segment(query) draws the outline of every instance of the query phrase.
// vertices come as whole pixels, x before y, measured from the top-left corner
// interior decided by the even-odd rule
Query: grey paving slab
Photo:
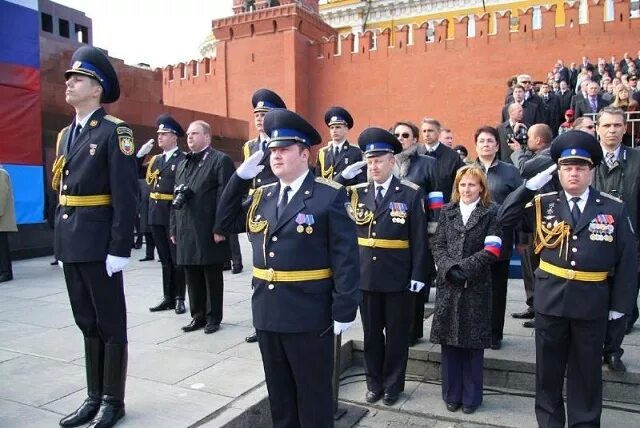
[[[229,358],[203,371],[180,382],[179,385],[189,388],[197,388],[201,390],[230,397],[237,397],[264,381],[264,374],[261,362],[233,357]]]
[[[252,325],[252,316],[251,305],[248,299],[247,301],[242,301],[232,305],[225,305],[223,309],[223,323],[228,324],[250,326]]]
[[[0,296],[24,299],[34,299],[57,294],[63,291],[62,287],[58,287],[54,288],[46,286],[46,284],[41,284],[42,286],[24,284],[24,281],[18,282],[18,279],[14,279],[15,282],[0,287]]]
[[[50,411],[11,401],[0,399],[0,426],[7,428],[38,427],[56,427],[61,416]]]
[[[47,329],[41,333],[15,339],[0,344],[0,348],[12,351],[40,356],[60,360],[71,361],[84,355],[84,348],[82,334],[75,325],[61,329]]]
[[[24,337],[28,336],[42,332],[45,328],[22,323],[20,322],[8,321],[0,321],[0,343],[3,343],[7,341],[12,340],[19,337]]]
[[[243,342],[245,337],[251,332],[250,328],[222,323],[219,331],[212,334],[204,334],[202,330],[198,330],[166,341],[161,343],[164,347],[169,347],[215,353],[224,351]]]
[[[1,349],[0,350],[0,363],[22,356],[22,354]]]
[[[54,303],[59,303],[64,304],[68,303],[69,299],[69,296],[67,291],[66,290],[55,294],[52,294],[37,298],[38,302],[39,301]]]
[[[74,324],[73,316],[69,304],[52,303],[33,300],[31,305],[23,308],[4,311],[0,313],[0,320],[9,321],[17,321],[21,323],[37,326],[52,328],[63,328]]]
[[[0,379],[3,379],[3,385],[0,389],[0,398],[11,400],[34,406],[39,406],[79,390],[84,389],[86,384],[85,379],[84,368],[79,366],[44,358],[25,355],[0,364]]]
[[[262,358],[259,347],[257,342],[252,343],[248,343],[244,341],[237,345],[222,352],[221,354],[230,357],[236,357],[254,360],[257,361],[262,361]]]
[[[190,350],[186,351],[181,349],[149,345],[135,342],[129,342],[129,359],[128,376],[132,376],[168,384],[174,384],[198,373],[227,358],[223,355]]]
[[[29,298],[22,298],[6,296],[2,296],[0,299],[0,312],[11,311],[20,309],[25,308],[33,304],[32,300]],[[3,285],[0,285],[0,289],[2,289]]]
[[[130,342],[138,342],[150,344],[158,344],[185,334],[180,328],[190,322],[191,318],[187,316],[176,315],[172,310],[173,316],[165,317],[161,317],[157,316],[151,319],[146,323],[128,328],[128,338]]]

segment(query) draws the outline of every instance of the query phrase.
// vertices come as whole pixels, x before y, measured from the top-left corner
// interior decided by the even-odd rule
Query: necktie
[[[283,193],[280,201],[277,207],[277,219],[279,220],[280,217],[283,213],[288,203],[288,194],[291,189],[291,186],[287,186],[283,189]]]
[[[611,152],[607,152],[605,157],[606,163],[610,169],[611,168],[613,167],[615,163],[615,158],[614,160],[615,154]]]
[[[571,214],[574,227],[576,226],[578,222],[581,215],[581,212],[577,202],[579,202],[581,198],[577,197],[570,198],[573,203],[573,206],[571,210]]]
[[[76,124],[76,125],[73,131],[70,146],[70,148],[73,148],[74,145],[77,140],[82,128],[83,127],[79,124]]]
[[[260,147],[262,151],[265,151],[266,149],[266,141],[262,140],[260,143]]]
[[[335,146],[334,149],[334,159],[337,158],[338,154],[339,154],[340,150],[338,146]]]
[[[590,101],[592,112],[597,112],[597,102],[595,98],[590,98]]]
[[[377,186],[376,191],[377,189],[375,200],[376,209],[380,207],[382,203],[383,197],[382,190],[383,192],[383,186]]]

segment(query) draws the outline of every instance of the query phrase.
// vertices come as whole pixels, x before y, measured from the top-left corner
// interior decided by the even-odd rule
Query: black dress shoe
[[[227,271],[232,269],[232,266],[230,260],[229,262],[225,262],[223,265],[223,271]]]
[[[526,328],[535,328],[535,319],[531,319],[531,320],[524,321],[522,325]]]
[[[88,397],[79,408],[59,421],[59,425],[63,427],[74,427],[83,425],[92,420],[98,412],[101,403],[101,399]]]
[[[463,413],[467,414],[471,414],[473,413],[477,410],[478,406],[463,406],[462,409]]]
[[[1,275],[0,276],[0,282],[6,282],[12,280],[13,278],[12,274],[3,274]]]
[[[238,274],[242,272],[243,268],[243,266],[242,265],[236,266],[238,265],[234,265],[232,268],[232,274]]]
[[[619,356],[611,355],[607,357],[605,357],[605,359],[606,363],[610,371],[620,372],[624,372],[626,371],[626,367]]]
[[[385,393],[383,399],[383,404],[390,406],[396,403],[399,397],[399,395],[397,394],[393,395],[391,394]]]
[[[517,313],[513,313],[510,315],[514,318],[519,319],[533,319],[535,315],[535,313],[531,308],[527,308],[525,311]]]
[[[141,262],[147,261],[151,261],[155,259],[152,257],[145,257],[141,259],[138,260]]]
[[[219,330],[220,328],[220,324],[215,324],[211,322],[207,322],[205,327],[204,329],[204,333],[206,334],[210,334],[215,332]]]
[[[202,328],[205,327],[207,323],[205,319],[198,319],[194,318],[188,325],[182,327],[183,332],[191,332]]]
[[[249,343],[253,343],[257,342],[257,335],[255,331],[253,333],[245,338],[245,342]]]
[[[367,391],[365,398],[365,400],[369,403],[373,403],[377,402],[381,397],[382,399],[382,392],[379,392]]]
[[[448,411],[452,412],[456,412],[461,406],[461,404],[459,403],[446,403],[446,407]]]
[[[176,308],[176,303],[175,301],[171,301],[166,298],[164,298],[158,305],[149,308],[150,312],[154,312],[167,310],[171,310]]]
[[[180,299],[178,299],[177,301],[176,299],[175,309],[175,313],[178,314],[182,314],[186,312],[185,303],[184,305],[184,300]]]
[[[58,261],[59,260],[55,259],[51,262],[50,261],[50,265],[52,266],[56,266],[58,265]]]
[[[125,416],[124,404],[120,403],[111,402],[103,400],[98,413],[90,423],[87,428],[109,428],[114,426],[117,422]]]
[[[496,350],[497,350],[501,349],[502,345],[502,340],[498,339],[491,341],[491,346],[490,344],[491,349]]]

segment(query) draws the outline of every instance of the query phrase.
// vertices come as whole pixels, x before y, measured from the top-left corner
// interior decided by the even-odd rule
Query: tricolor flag
[[[442,192],[436,191],[434,192],[430,192],[428,195],[428,209],[431,210],[440,209],[443,207],[444,203],[444,197]]]
[[[492,235],[485,237],[484,246],[484,250],[488,251],[494,255],[498,258],[500,256],[502,244],[502,241],[500,237]]]

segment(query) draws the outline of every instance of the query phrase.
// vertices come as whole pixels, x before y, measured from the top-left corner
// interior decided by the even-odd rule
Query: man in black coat
[[[183,268],[176,264],[176,245],[170,240],[170,214],[173,209],[172,202],[177,166],[185,159],[185,155],[178,147],[178,137],[184,137],[184,130],[177,121],[167,114],[162,114],[156,120],[158,143],[163,152],[152,157],[147,167],[145,179],[150,191],[149,196],[148,223],[151,228],[162,266],[163,299],[155,306],[148,309],[152,312],[175,309],[176,314],[183,314],[186,310],[184,303],[185,295],[185,280]],[[138,156],[144,156],[150,152],[154,142],[150,140],[138,150]]]
[[[602,150],[594,137],[581,131],[569,131],[556,138],[551,147],[551,156],[557,163],[529,180],[506,199],[497,215],[504,226],[514,226],[525,216],[524,222],[530,231],[536,231],[536,250],[540,255],[540,265],[536,272],[535,302],[536,320],[536,388],[535,411],[539,427],[557,427],[565,425],[563,386],[566,371],[567,414],[569,426],[600,426],[602,399],[602,362],[601,353],[605,338],[606,320],[630,312],[636,289],[637,267],[637,245],[624,204],[618,199],[588,186],[593,178],[593,168],[602,160]],[[549,181],[556,167],[563,190],[533,197],[534,193]]]
[[[329,108],[325,114],[324,120],[329,128],[331,140],[328,145],[319,150],[316,165],[316,176],[320,176],[334,181],[341,174],[344,169],[353,164],[362,161],[362,150],[356,146],[351,145],[347,139],[348,130],[352,128],[354,123],[353,118],[347,110],[338,106],[334,106]],[[357,175],[347,179],[343,176],[340,182],[344,185],[353,185],[358,183],[367,182],[366,172],[362,171]]]
[[[523,109],[523,117],[522,121],[528,124],[540,123],[544,122],[544,109],[542,105],[542,102],[537,95],[533,98],[525,99],[525,94],[524,87],[518,84],[514,86],[513,95],[513,100],[502,108],[501,119],[504,123],[508,118],[508,112],[509,106],[513,103],[517,103],[521,105]]]
[[[360,270],[363,301],[360,309],[364,332],[364,356],[367,378],[366,402],[373,403],[382,398],[385,405],[393,405],[403,390],[408,354],[411,312],[405,309],[412,303],[412,293],[419,293],[432,273],[427,271],[426,262],[427,242],[423,192],[419,186],[406,180],[400,180],[393,175],[395,161],[394,154],[401,153],[402,145],[394,135],[380,128],[367,128],[360,136],[358,142],[365,155],[371,181],[348,188],[351,200],[349,207],[350,214],[357,226],[358,244],[360,252]]]
[[[621,199],[625,204],[637,238],[640,238],[639,226],[640,188],[640,152],[626,147],[622,144],[622,139],[626,129],[624,110],[607,107],[598,113],[597,126],[597,132],[603,153],[603,161],[596,165],[593,187],[600,191],[609,193]],[[633,301],[632,311],[619,318],[608,320],[603,356],[610,370],[615,371],[625,371],[626,367],[621,359],[623,353],[622,344],[625,332],[630,330],[638,317],[637,294],[636,289],[636,297]]]
[[[571,101],[574,94],[571,90],[567,82],[561,80],[560,84],[560,88],[557,94],[558,99],[559,103],[559,115],[558,119],[560,124],[564,122],[564,116],[567,110],[571,108]]]
[[[88,397],[78,409],[60,421],[62,427],[79,426],[91,421],[91,427],[111,426],[124,416],[124,400],[127,360],[127,337],[126,310],[122,269],[128,264],[137,205],[137,167],[132,129],[123,121],[107,114],[100,104],[116,102],[120,94],[118,78],[107,57],[95,47],[83,46],[72,55],[72,68],[65,72],[66,86],[65,100],[76,110],[75,118],[72,124],[61,131],[58,136],[52,182],[53,189],[59,191],[59,204],[56,210],[55,235],[55,256],[62,264],[74,318],[84,337]]]
[[[587,86],[587,97],[576,100],[574,109],[576,118],[580,117],[588,113],[596,113],[605,107],[610,104],[600,94],[600,88],[598,84],[592,81]]]
[[[279,182],[257,188],[247,203],[243,204],[243,196],[248,191],[252,180],[262,169],[262,151],[256,152],[238,168],[223,193],[217,216],[219,228],[227,233],[237,233],[247,228],[253,250],[253,322],[256,329],[264,367],[274,427],[333,427],[333,401],[332,384],[334,337],[349,328],[354,321],[361,298],[359,288],[360,275],[355,226],[345,210],[346,192],[340,184],[314,175],[309,170],[310,147],[321,143],[320,135],[305,119],[290,111],[280,109],[267,112],[264,121],[265,130],[270,137],[269,147],[271,151],[270,164]]]
[[[540,86],[539,96],[542,101],[545,113],[545,118],[544,122],[550,127],[554,136],[557,136],[560,124],[561,117],[560,112],[560,105],[559,98],[550,92],[549,85],[543,82]]]
[[[204,327],[206,335],[219,330],[223,315],[223,264],[230,259],[230,249],[225,236],[215,225],[217,209],[225,186],[234,170],[234,164],[229,156],[211,147],[211,128],[206,122],[199,120],[191,123],[187,131],[187,141],[190,151],[177,168],[170,228],[171,239],[176,245],[177,264],[183,266],[189,294],[189,301],[192,321],[181,329],[187,333]]]
[[[517,135],[521,135],[526,132],[530,123],[524,123],[523,121],[524,111],[522,105],[514,102],[507,107],[508,119],[502,123],[497,128],[499,139],[499,151],[498,156],[499,160],[508,163],[513,163],[511,157],[513,153],[512,147],[518,142],[514,140]]]

